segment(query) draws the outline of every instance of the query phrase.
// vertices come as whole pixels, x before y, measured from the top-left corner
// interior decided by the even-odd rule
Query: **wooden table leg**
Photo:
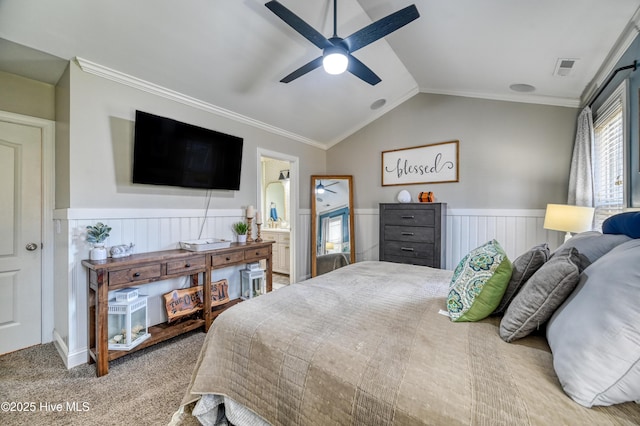
[[[108,352],[108,285],[104,281],[104,274],[102,271],[98,273],[97,281],[96,310],[96,330],[95,334],[96,344],[96,373],[98,377],[108,374],[109,365]]]
[[[269,254],[266,258],[266,265],[267,269],[266,274],[266,292],[271,292],[272,290],[272,258],[271,247],[269,247]]]
[[[212,294],[211,296],[212,269],[209,266],[203,274],[204,278],[203,287],[203,318],[205,322],[204,328],[207,333],[212,323],[211,300]]]

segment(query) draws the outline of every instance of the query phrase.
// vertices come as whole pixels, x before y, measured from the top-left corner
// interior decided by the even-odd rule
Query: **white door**
[[[0,354],[9,352],[41,343],[41,300],[42,182],[42,137],[40,128],[0,121],[0,300],[2,304],[0,311]]]

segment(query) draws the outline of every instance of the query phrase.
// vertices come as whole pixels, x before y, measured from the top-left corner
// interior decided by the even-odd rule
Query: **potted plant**
[[[237,241],[243,243],[241,242],[246,242],[248,229],[248,225],[244,222],[240,221],[233,224],[232,227],[233,231],[237,234]]]
[[[94,246],[93,247],[90,253],[90,260],[105,260],[107,256],[107,251],[104,245],[104,241],[109,237],[109,233],[112,228],[100,222],[95,225],[86,227],[87,233],[86,241]]]

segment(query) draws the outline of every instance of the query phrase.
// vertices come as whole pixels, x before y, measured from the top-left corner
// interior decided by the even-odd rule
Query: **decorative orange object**
[[[433,192],[429,191],[430,192],[420,192],[418,198],[420,202],[432,202],[434,201],[434,197]]]

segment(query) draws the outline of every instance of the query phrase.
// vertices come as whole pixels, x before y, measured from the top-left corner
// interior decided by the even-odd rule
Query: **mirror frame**
[[[317,276],[317,265],[316,261],[317,255],[316,243],[317,237],[317,233],[316,194],[315,192],[316,180],[331,180],[333,179],[348,180],[349,197],[349,224],[350,262],[351,264],[355,263],[355,244],[353,194],[353,175],[312,175],[310,180],[311,184],[311,241],[311,276],[313,277]]]

